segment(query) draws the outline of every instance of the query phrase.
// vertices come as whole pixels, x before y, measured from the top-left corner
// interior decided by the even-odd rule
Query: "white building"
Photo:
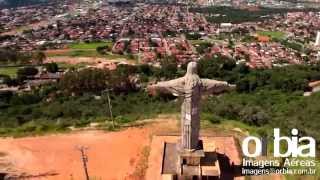
[[[315,43],[315,46],[320,46],[320,31],[319,32],[318,30],[317,35]]]
[[[220,33],[231,32],[233,25],[232,23],[222,23],[221,22],[220,27],[217,31],[218,35]]]
[[[220,26],[220,28],[231,28],[232,27],[232,23],[221,23]]]

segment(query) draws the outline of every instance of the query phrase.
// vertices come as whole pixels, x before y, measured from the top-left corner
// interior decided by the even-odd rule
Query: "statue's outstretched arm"
[[[224,81],[220,81],[208,79],[201,79],[202,83],[202,90],[205,92],[212,94],[217,94],[228,91],[234,90],[236,87],[236,85],[230,84],[228,82]]]
[[[183,77],[181,78],[180,78],[168,81],[159,82],[156,84],[152,85],[147,88],[152,89],[154,89],[160,92],[165,93],[171,93],[176,96],[177,96],[181,95],[184,91],[184,85],[185,81]]]

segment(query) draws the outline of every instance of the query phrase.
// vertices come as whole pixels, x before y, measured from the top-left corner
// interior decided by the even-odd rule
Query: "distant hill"
[[[13,8],[23,6],[33,5],[37,4],[44,3],[48,2],[50,0],[0,0],[0,8]]]

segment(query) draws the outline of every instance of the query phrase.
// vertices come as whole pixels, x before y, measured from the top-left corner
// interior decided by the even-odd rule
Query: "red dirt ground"
[[[161,131],[162,132],[171,131],[171,129],[177,129],[176,120],[168,118],[159,118],[146,125],[139,127],[133,127],[116,132],[90,131],[82,131],[65,134],[50,135],[35,137],[15,138],[0,138],[0,152],[7,155],[4,157],[0,157],[0,172],[8,167],[1,167],[1,158],[7,160],[11,165],[10,169],[20,173],[24,173],[33,178],[30,179],[63,180],[71,179],[78,180],[85,179],[80,152],[76,147],[83,146],[88,147],[87,153],[88,157],[88,169],[90,177],[99,180],[141,180],[141,172],[141,161],[147,157],[142,157],[142,153],[145,148],[149,146],[151,138],[153,133]]]
[[[95,64],[99,62],[103,62],[107,60],[103,58],[89,57],[75,57],[57,56],[55,57],[48,57],[45,62],[46,63],[52,63],[50,62],[60,63],[75,64],[84,63],[91,64]],[[54,51],[58,51],[60,50],[56,50]],[[63,51],[62,49],[61,51]]]
[[[80,153],[77,147],[82,146],[88,147],[87,153],[88,157],[88,169],[90,177],[97,180],[142,180],[145,173],[146,175],[145,179],[149,179],[149,177],[154,177],[152,172],[159,173],[158,169],[155,165],[158,161],[153,152],[157,152],[161,149],[151,149],[148,163],[143,152],[147,148],[154,147],[151,143],[151,139],[155,134],[160,135],[167,135],[171,133],[177,134],[179,130],[178,122],[175,117],[160,117],[149,122],[144,125],[130,128],[116,132],[90,131],[80,131],[67,134],[48,135],[39,137],[11,138],[0,138],[0,172],[1,170],[1,155],[5,154],[4,158],[11,164],[11,168],[18,172],[31,176],[32,177],[27,179],[64,180],[80,180],[85,179]],[[219,140],[219,144],[223,144],[227,149],[220,149],[224,152],[228,152],[228,145]],[[239,158],[235,155],[228,154],[238,163]],[[218,138],[214,141],[218,142]],[[147,164],[149,167],[147,171]]]
[[[130,175],[135,171],[135,166],[139,159],[140,153],[143,147],[149,144],[148,129],[130,128],[120,132],[114,132],[106,133],[99,131],[88,131],[69,134],[54,135],[39,137],[31,137],[15,139],[0,139],[0,152],[5,152],[9,155],[9,160],[18,171],[23,172],[33,176],[45,176],[36,179],[60,180],[73,179],[77,180],[84,179],[84,175],[80,153],[76,147],[79,146],[85,146],[89,148],[87,151],[88,159],[88,169],[90,177],[94,177],[97,179],[111,179],[109,180],[136,179]]]

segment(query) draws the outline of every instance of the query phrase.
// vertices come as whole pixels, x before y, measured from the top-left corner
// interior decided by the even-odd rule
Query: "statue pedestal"
[[[163,152],[162,166],[162,170],[161,174],[163,175],[164,179],[185,179],[197,177],[200,179],[203,177],[220,177],[220,169],[216,152],[212,149],[204,149],[204,147],[210,147],[210,145],[204,146],[201,140],[199,144],[199,149],[191,150],[185,149],[181,149],[178,143],[174,143],[164,142]],[[213,145],[211,142],[211,146]]]
[[[180,143],[177,143],[177,149],[179,156],[179,160],[181,165],[189,165],[196,166],[200,165],[200,160],[205,157],[205,154],[203,148],[203,143],[201,140],[198,142],[198,146],[197,149],[183,149]]]
[[[205,158],[205,154],[203,149],[198,149],[200,150],[195,150],[191,152],[185,151],[178,151],[179,159],[181,165],[184,165],[197,166],[201,164],[201,159]]]
[[[222,179],[244,180],[245,178],[236,174],[234,170],[241,166],[242,157],[238,147],[238,143],[236,139],[231,136],[218,137],[216,136],[201,136],[203,143],[203,152],[206,158],[200,158],[200,166],[183,165],[183,176],[180,170],[181,165],[179,159],[180,155],[177,147],[177,143],[181,137],[178,133],[177,134],[165,135],[156,135],[152,137],[152,141],[150,147],[150,153],[148,159],[148,170],[147,168],[145,179],[160,180],[173,180],[182,179],[186,180],[191,178],[198,177],[200,171],[204,180],[208,175],[210,180],[210,175],[214,175],[212,179]]]

